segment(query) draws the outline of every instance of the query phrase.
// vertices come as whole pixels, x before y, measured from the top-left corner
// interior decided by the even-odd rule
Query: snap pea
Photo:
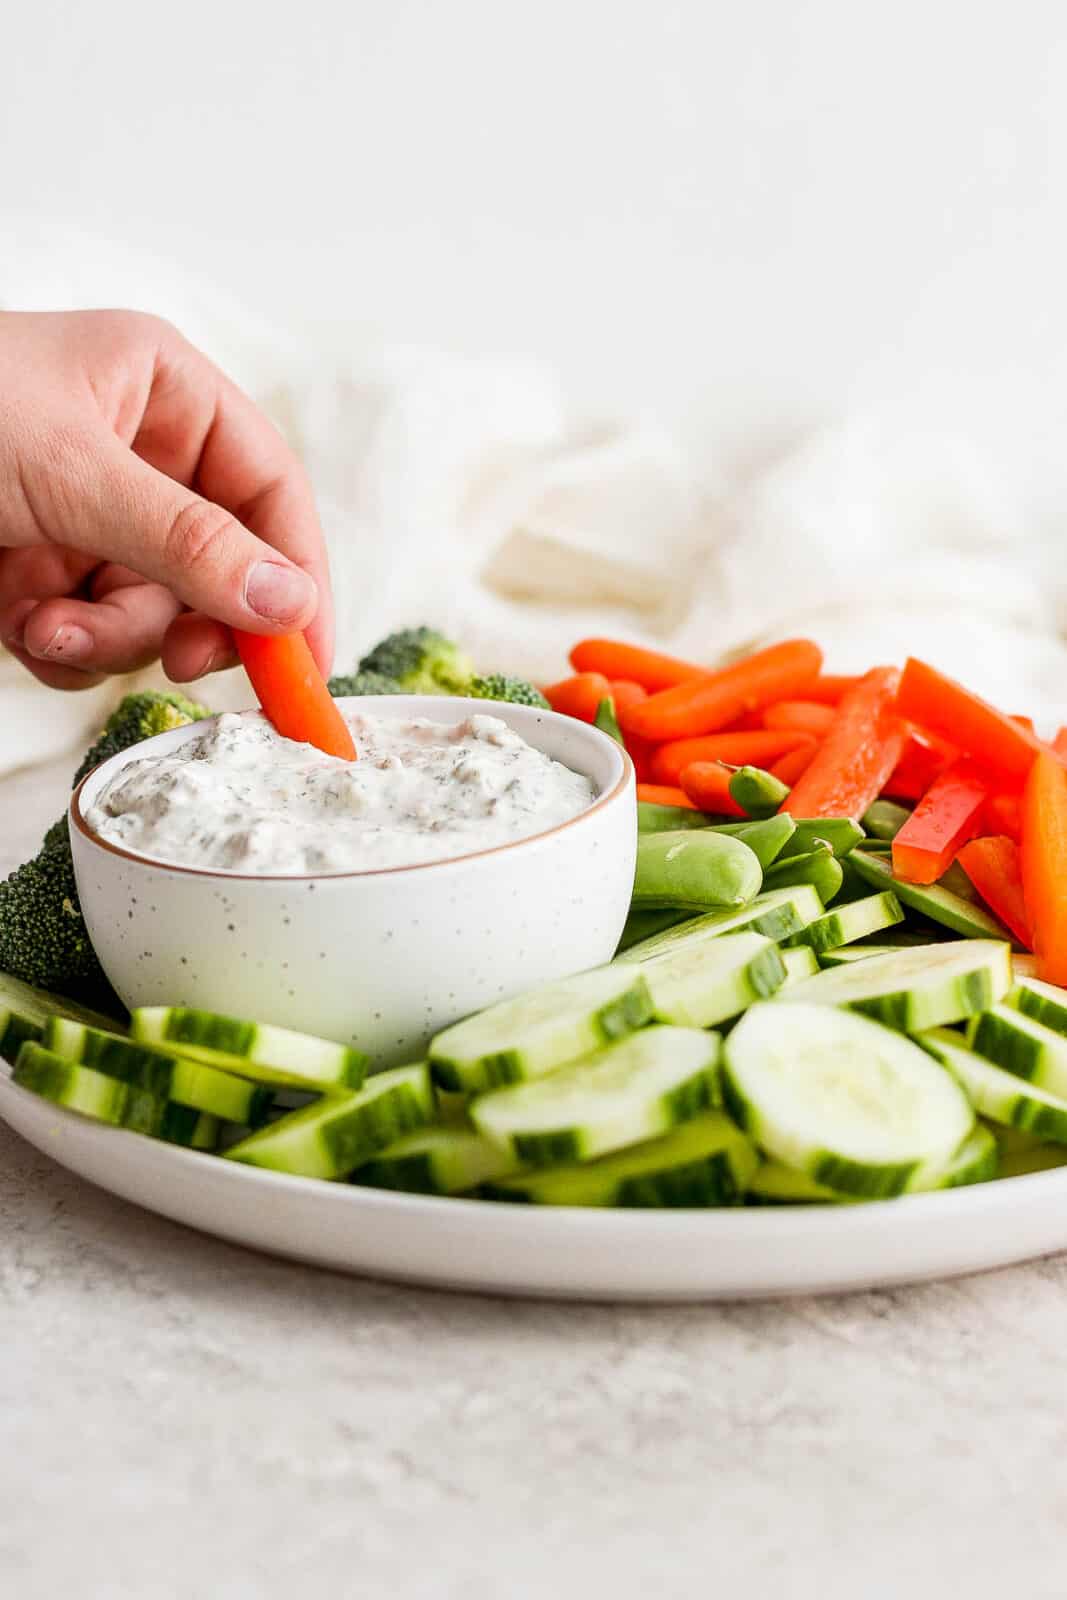
[[[703,829],[712,825],[712,818],[701,811],[681,806],[673,806],[650,802],[638,802],[638,830],[642,833]]]
[[[789,887],[805,883],[814,886],[825,906],[841,891],[844,875],[842,865],[834,856],[830,845],[820,840],[810,852],[789,857],[776,863],[765,873],[764,886],[766,890]]]
[[[873,838],[890,842],[907,820],[911,813],[908,809],[891,801],[879,800],[873,803],[863,817],[863,827]]]
[[[740,838],[705,830],[646,834],[639,836],[633,904],[638,909],[670,907],[695,910],[735,907],[746,904],[759,892],[762,882],[762,870],[756,853]]]
[[[828,844],[837,858],[845,857],[865,837],[863,828],[852,819],[844,817],[796,819],[794,833],[781,853],[782,857],[809,853],[819,840]]]
[[[632,908],[626,921],[618,946],[617,953],[621,953],[636,944],[688,919],[689,912],[674,908],[640,910]]]
[[[594,725],[601,731],[607,734],[619,744],[624,745],[622,733],[617,718],[613,697],[606,697],[600,700],[594,720]]]
[[[753,819],[771,818],[778,810],[789,794],[789,787],[770,773],[754,766],[742,766],[735,771],[729,780],[729,791],[732,799]]]

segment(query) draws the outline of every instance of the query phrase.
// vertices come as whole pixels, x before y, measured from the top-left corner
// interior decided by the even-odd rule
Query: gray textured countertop
[[[624,1308],[504,1303],[343,1279],[244,1253],[141,1212],[68,1175],[0,1125],[0,1594],[12,1599],[285,1600],[322,1590],[363,1600],[523,1600],[544,1597],[672,1600],[734,1591],[758,1600],[873,1600],[966,1594],[1063,1600],[1067,1496],[1067,1258],[918,1290],[734,1307]],[[61,771],[0,783],[0,870],[26,854],[63,797]]]

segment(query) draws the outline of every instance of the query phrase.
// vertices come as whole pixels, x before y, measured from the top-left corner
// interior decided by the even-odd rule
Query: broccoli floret
[[[23,981],[57,993],[118,1017],[123,1010],[95,956],[80,910],[74,876],[67,820],[64,816],[48,830],[39,853],[0,884],[0,969]]]
[[[332,697],[339,697],[366,695],[397,695],[405,692],[401,685],[393,679],[374,671],[360,671],[353,674],[333,676],[328,682],[328,688]]]
[[[444,693],[464,693],[473,675],[473,666],[460,648],[435,629],[426,626],[401,630],[388,636],[360,661],[358,671],[379,673],[394,680],[403,692],[439,694]]]
[[[485,676],[476,676],[465,691],[472,697],[549,709],[549,703],[541,692],[532,684],[525,680],[501,674],[494,674]]]
[[[126,695],[108,720],[102,733],[86,754],[73,778],[74,787],[93,768],[120,751],[155,735],[211,715],[210,710],[178,693],[169,691],[147,691]]]

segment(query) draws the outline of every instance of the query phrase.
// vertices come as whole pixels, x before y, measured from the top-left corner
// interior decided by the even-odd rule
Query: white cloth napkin
[[[163,265],[40,224],[0,224],[0,306],[25,309],[126,304],[165,314],[230,372],[273,415],[310,467],[328,535],[338,608],[338,669],[347,669],[365,647],[393,626],[429,620],[456,634],[485,669],[503,668],[545,680],[564,674],[567,643],[587,632],[617,633],[709,662],[768,638],[808,631],[824,643],[831,668],[850,670],[920,652],[1013,710],[1067,721],[1067,653],[1061,633],[1064,609],[1054,550],[1032,538],[1010,487],[968,437],[875,413],[820,423],[741,471],[731,459],[692,459],[660,424],[642,418],[590,422],[572,417],[556,377],[537,364],[473,359],[429,350],[316,349],[259,322],[221,293],[176,276]],[[6,657],[0,660],[0,773],[49,757],[87,736],[116,698],[117,686],[72,697],[41,690]],[[247,683],[235,672],[200,689],[218,707],[248,704]]]

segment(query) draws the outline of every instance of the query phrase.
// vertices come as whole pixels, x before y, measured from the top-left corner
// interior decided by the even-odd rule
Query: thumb
[[[54,533],[65,545],[97,559],[115,562],[165,586],[186,605],[232,627],[254,632],[295,631],[308,627],[318,608],[318,592],[312,577],[242,525],[234,515],[153,468],[115,438],[94,441],[92,465],[79,475],[77,490],[63,497],[62,528]]]

